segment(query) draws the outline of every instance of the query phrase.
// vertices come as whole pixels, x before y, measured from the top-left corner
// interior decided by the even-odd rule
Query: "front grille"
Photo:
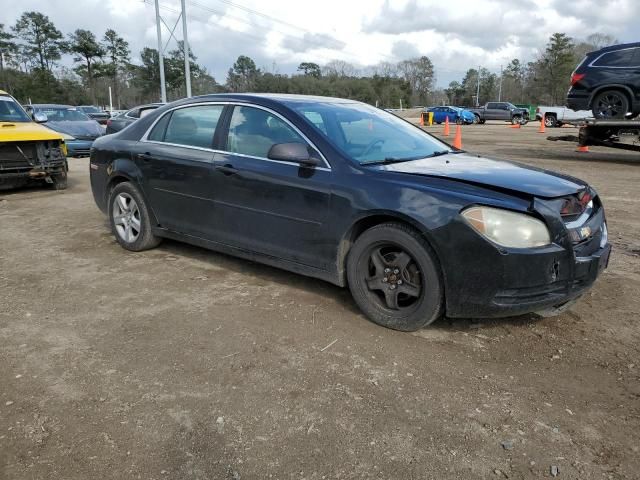
[[[53,167],[64,163],[64,156],[62,152],[58,141],[28,141],[26,142],[4,142],[0,143],[0,173],[7,172],[27,172],[37,167]]]
[[[38,164],[37,147],[36,142],[10,142],[0,144],[0,171],[12,171],[29,170]]]

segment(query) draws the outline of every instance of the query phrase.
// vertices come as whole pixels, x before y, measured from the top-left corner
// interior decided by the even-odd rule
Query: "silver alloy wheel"
[[[128,243],[132,243],[137,240],[141,232],[141,223],[140,212],[137,203],[129,194],[123,192],[118,194],[113,203],[113,219],[116,231],[122,240]]]

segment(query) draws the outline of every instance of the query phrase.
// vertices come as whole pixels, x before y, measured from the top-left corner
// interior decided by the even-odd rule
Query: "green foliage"
[[[16,35],[22,42],[21,47],[22,53],[31,66],[51,72],[52,67],[56,61],[60,59],[65,47],[62,34],[49,19],[47,15],[34,11],[23,13],[13,28]]]
[[[297,70],[303,72],[304,75],[311,76],[316,78],[320,78],[321,74],[321,68],[318,64],[311,62],[303,62],[298,66]]]
[[[261,73],[252,59],[244,55],[240,55],[230,70],[229,68],[227,79],[227,88],[233,92],[250,92],[255,91],[257,81]]]

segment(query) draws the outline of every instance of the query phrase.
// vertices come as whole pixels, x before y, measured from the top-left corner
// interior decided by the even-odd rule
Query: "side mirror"
[[[38,123],[44,123],[48,121],[48,118],[46,114],[37,112],[33,114],[33,120]]]
[[[274,144],[270,149],[267,156],[269,159],[273,160],[297,163],[301,165],[311,167],[321,165],[321,160],[310,154],[308,146],[305,144],[297,142],[293,142],[291,143],[286,143]]]

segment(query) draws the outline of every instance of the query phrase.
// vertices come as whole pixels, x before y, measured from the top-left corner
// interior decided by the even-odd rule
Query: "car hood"
[[[553,172],[511,162],[495,160],[463,153],[445,155],[437,157],[383,165],[376,165],[368,167],[377,170],[450,179],[497,189],[523,193],[539,197],[549,198],[570,195],[587,188],[586,184],[578,179]]]
[[[104,134],[104,130],[96,121],[92,120],[88,121],[84,120],[85,121],[50,121],[46,123],[47,127],[58,132],[61,132],[73,136],[100,136]]]
[[[34,122],[0,122],[0,142],[15,141],[29,141],[52,140],[62,140],[63,136],[59,133],[53,131],[41,125]]]

